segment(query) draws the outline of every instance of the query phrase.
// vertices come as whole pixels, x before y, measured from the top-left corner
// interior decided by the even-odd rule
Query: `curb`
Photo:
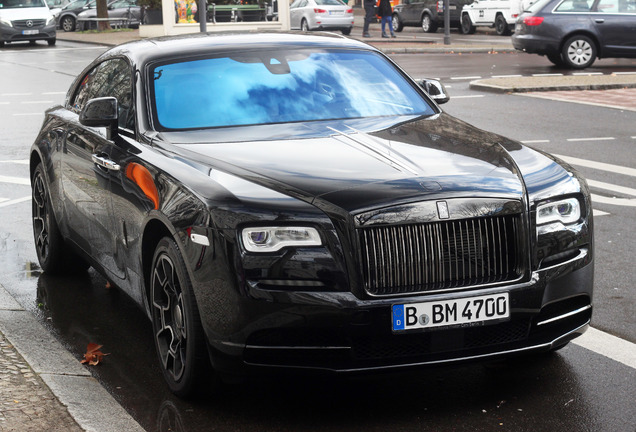
[[[42,380],[61,404],[66,407],[73,420],[85,431],[106,432],[143,432],[144,430],[104,388],[78,360],[74,358],[52,334],[47,330],[7,292],[0,283],[0,331],[30,367]],[[55,425],[50,425],[51,430],[56,430]]]
[[[632,74],[620,75],[586,75],[544,76],[496,78],[476,80],[469,83],[470,89],[499,93],[511,93],[534,92],[580,90],[602,90],[632,88],[636,88],[636,72]]]

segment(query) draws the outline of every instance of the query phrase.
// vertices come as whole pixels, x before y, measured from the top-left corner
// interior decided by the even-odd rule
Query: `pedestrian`
[[[362,36],[366,38],[371,37],[369,33],[369,26],[371,22],[375,19],[375,0],[364,0],[365,19],[364,21],[363,32]]]
[[[387,38],[389,37],[385,31],[385,27],[387,23],[390,31],[391,37],[393,38],[397,37],[395,36],[392,24],[392,8],[390,0],[378,0],[378,13],[381,17],[382,38]]]

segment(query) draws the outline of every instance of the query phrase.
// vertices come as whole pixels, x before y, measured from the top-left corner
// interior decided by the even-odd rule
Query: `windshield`
[[[415,115],[429,115],[435,112],[422,96],[390,62],[375,53],[356,51],[331,51],[319,52],[289,51],[273,51],[232,54],[231,56],[166,64],[154,67],[154,112],[161,129],[183,129],[357,118],[380,116]]]
[[[24,8],[43,7],[47,7],[46,3],[42,0],[0,0],[0,9],[7,9]]]

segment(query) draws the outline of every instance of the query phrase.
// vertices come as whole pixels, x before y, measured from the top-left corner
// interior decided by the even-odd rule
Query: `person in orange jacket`
[[[392,8],[390,0],[378,0],[377,7],[378,5],[378,13],[381,18],[382,37],[387,38],[389,37],[385,31],[385,27],[387,23],[390,31],[391,37],[393,38],[397,37],[395,36],[392,24]]]

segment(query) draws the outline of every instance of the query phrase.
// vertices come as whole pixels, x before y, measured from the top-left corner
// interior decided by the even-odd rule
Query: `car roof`
[[[315,33],[310,35],[300,32],[250,31],[242,32],[198,33],[193,34],[145,39],[126,43],[113,48],[101,55],[95,62],[101,61],[108,57],[121,56],[129,57],[138,67],[153,61],[180,58],[235,51],[258,51],[283,48],[294,49],[310,48],[315,49],[358,49],[372,51],[379,51],[373,47],[362,42],[346,38],[338,34],[328,33]]]

